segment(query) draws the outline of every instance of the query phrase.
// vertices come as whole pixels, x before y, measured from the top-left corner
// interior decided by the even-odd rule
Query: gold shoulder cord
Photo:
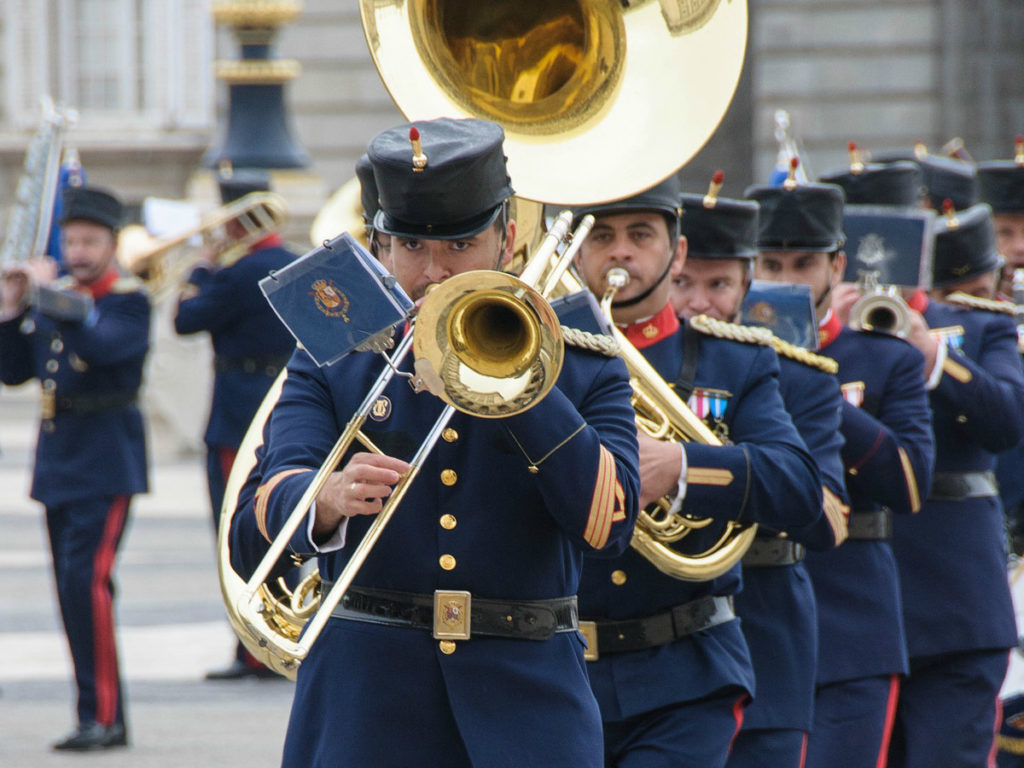
[[[778,354],[833,375],[838,372],[838,363],[834,360],[825,356],[816,354],[804,348],[783,340],[773,335],[771,346]]]
[[[772,346],[772,341],[775,337],[768,329],[725,322],[703,315],[699,315],[689,320],[691,327],[702,333],[719,338],[751,344],[756,344],[764,346]]]
[[[616,357],[619,353],[619,346],[614,339],[604,334],[596,334],[572,327],[562,325],[561,330],[565,343],[604,355],[608,357]]]
[[[966,308],[987,311],[1002,314],[1015,315],[1017,311],[1017,306],[1010,302],[999,301],[990,299],[985,299],[961,292],[955,292],[943,299],[947,303]]]

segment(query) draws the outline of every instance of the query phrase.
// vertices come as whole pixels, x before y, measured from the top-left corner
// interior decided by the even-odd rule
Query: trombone
[[[223,267],[231,266],[243,257],[253,245],[281,228],[287,219],[287,210],[283,197],[273,192],[252,192],[213,211],[204,218],[200,225],[170,238],[159,239],[150,237],[141,226],[128,227],[122,233],[117,255],[118,261],[123,268],[145,282],[154,300],[159,300],[165,293],[179,285],[200,257],[202,248],[192,249],[189,255],[174,258],[174,251],[197,236],[214,249],[216,262]],[[236,221],[245,232],[238,239],[230,239],[224,231],[230,221]]]
[[[231,566],[230,529],[241,488],[254,465],[254,450],[277,396],[273,389],[251,425],[230,476],[219,528],[219,568],[223,595],[230,620],[245,645],[256,657],[281,674],[292,677],[338,605],[456,410],[487,418],[500,418],[527,410],[546,396],[559,376],[563,357],[563,342],[557,317],[545,297],[555,287],[591,228],[594,218],[585,217],[553,265],[552,257],[567,238],[573,215],[565,210],[549,230],[541,246],[519,277],[500,272],[476,271],[456,275],[429,292],[418,313],[413,332],[407,333],[389,358],[385,353],[386,366],[348,423],[248,581],[244,582]],[[410,471],[398,482],[327,594],[322,596],[315,611],[308,603],[313,590],[308,580],[293,592],[289,607],[272,597],[266,582],[323,486],[356,440],[372,452],[381,452],[361,430],[379,396],[399,372],[399,366],[411,350],[416,353],[414,388],[438,394],[447,404],[410,461]]]

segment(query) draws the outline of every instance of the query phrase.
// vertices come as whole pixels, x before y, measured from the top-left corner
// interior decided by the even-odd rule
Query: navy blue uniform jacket
[[[778,364],[775,352],[768,347],[700,336],[694,392],[689,401],[700,417],[709,398],[711,415],[719,408],[733,444],[719,447],[686,442],[688,485],[682,511],[702,517],[763,523],[777,529],[806,526],[821,513],[821,482],[819,473],[784,409],[778,386]],[[656,648],[602,656],[587,667],[605,721],[617,721],[668,705],[695,700],[729,688],[754,692],[754,681],[749,652],[738,621],[730,621]],[[588,558],[580,591],[580,611],[583,618],[612,620],[647,617],[704,596],[735,595],[742,584],[739,564],[717,579],[703,582],[684,582],[664,575],[632,549],[615,560]],[[664,379],[675,383],[683,361],[682,329],[640,350]],[[703,540],[693,548],[702,550],[720,529],[690,535]],[[701,483],[702,476],[729,480],[725,485]]]
[[[627,546],[635,519],[638,490],[637,450],[628,378],[623,361],[569,348],[557,386],[542,401],[522,414],[498,420],[455,414],[447,438],[438,443],[355,580],[354,585],[426,594],[438,589],[469,590],[475,597],[520,600],[547,599],[576,594],[584,551],[620,552]],[[425,756],[396,732],[395,714],[450,710],[474,765],[591,765],[601,749],[600,719],[585,673],[582,636],[572,631],[544,641],[474,637],[446,656],[428,632],[334,619],[327,627],[300,668],[285,758],[287,765],[309,765],[316,755],[344,754],[351,765],[373,765],[386,752],[394,765],[442,761],[442,756]],[[382,368],[379,356],[357,352],[322,370],[299,350],[288,365],[288,376],[272,418],[254,509],[257,525],[273,537]],[[380,421],[368,420],[364,430],[386,454],[409,459],[443,407],[431,394],[414,394],[405,380],[395,378],[385,391],[392,408]],[[371,519],[359,516],[348,521],[344,548],[318,557],[321,575],[336,578]],[[295,552],[313,552],[304,525],[290,543]],[[438,564],[443,554],[454,557],[450,571]],[[454,516],[454,528],[439,524],[445,514]],[[528,472],[530,461],[539,462],[539,473]]]
[[[846,441],[842,453],[848,494],[852,513],[878,511],[884,506],[900,517],[919,510],[925,489],[929,488],[934,448],[923,371],[923,356],[909,344],[894,337],[844,328],[819,352],[837,361],[844,399],[841,430]],[[814,585],[819,617],[818,685],[866,677],[906,673],[907,661],[896,564],[889,540],[850,540],[829,552],[809,552],[806,563]]]
[[[31,496],[49,507],[84,499],[136,494],[147,491],[146,449],[142,417],[136,404],[130,401],[139,389],[149,341],[150,303],[138,280],[120,277],[96,297],[93,313],[85,324],[53,320],[34,311],[0,324],[0,380],[13,386],[37,377],[44,386],[54,386],[56,401],[124,395],[125,405],[100,412],[79,414],[64,412],[42,422],[38,437]],[[72,282],[65,277],[54,286],[71,288]]]
[[[1017,645],[1017,636],[1006,571],[1007,556],[1002,510],[998,496],[950,501],[928,501],[920,517],[896,521],[893,543],[900,569],[909,652],[913,658],[958,651],[1007,648]],[[1024,380],[1013,321],[1009,316],[930,302],[923,313],[930,328],[947,340],[948,355],[939,384],[930,394],[936,445],[935,472],[980,472],[994,469],[996,454],[1018,443],[1024,435]]]
[[[743,590],[736,597],[736,607],[750,650],[756,676],[757,696],[744,712],[743,729],[793,729],[809,731],[812,724],[817,655],[817,612],[812,583],[804,562],[788,566],[743,568]],[[824,485],[840,504],[847,504],[840,453],[843,441],[840,430],[842,401],[837,376],[780,355],[780,389],[785,406],[808,450],[817,463]],[[788,537],[813,549],[826,549],[835,546],[834,531],[823,514],[809,527],[786,530]]]
[[[294,339],[276,315],[258,287],[258,282],[271,271],[282,268],[295,258],[295,254],[275,244],[268,247],[258,247],[230,267],[214,271],[201,265],[192,271],[178,304],[174,327],[179,334],[210,333],[214,351],[220,364],[215,376],[210,415],[204,438],[207,445],[237,448],[254,414],[277,373],[294,348]]]

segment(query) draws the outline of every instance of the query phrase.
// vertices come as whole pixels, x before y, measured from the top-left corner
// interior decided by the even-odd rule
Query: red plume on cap
[[[782,186],[787,190],[795,189],[797,185],[796,173],[800,163],[799,157],[795,156],[790,159],[790,166],[787,177]]]
[[[850,157],[850,172],[855,175],[858,175],[864,171],[865,167],[862,156],[855,141],[850,141],[848,144],[848,150]]]
[[[714,208],[717,203],[717,196],[723,185],[725,176],[723,171],[719,169],[714,173],[707,193],[702,200],[703,207],[710,209]]]
[[[956,229],[959,225],[954,204],[951,198],[944,198],[942,205],[942,211],[947,220],[947,225],[949,229]]]
[[[1024,166],[1024,135],[1018,134],[1015,140],[1015,155],[1014,160],[1018,166]]]
[[[421,172],[427,165],[428,159],[423,150],[418,129],[413,125],[409,131],[409,138],[412,145],[413,155],[412,162],[414,172]]]

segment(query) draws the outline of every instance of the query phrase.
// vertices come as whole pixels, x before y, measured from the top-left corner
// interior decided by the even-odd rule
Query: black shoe
[[[274,671],[262,665],[252,667],[241,660],[236,659],[223,669],[213,670],[206,673],[205,679],[209,681],[234,680],[249,678],[271,679],[279,676]]]
[[[53,750],[74,751],[92,751],[115,747],[127,746],[127,738],[124,726],[120,724],[105,726],[95,722],[81,723],[78,728],[63,739],[53,745]]]

